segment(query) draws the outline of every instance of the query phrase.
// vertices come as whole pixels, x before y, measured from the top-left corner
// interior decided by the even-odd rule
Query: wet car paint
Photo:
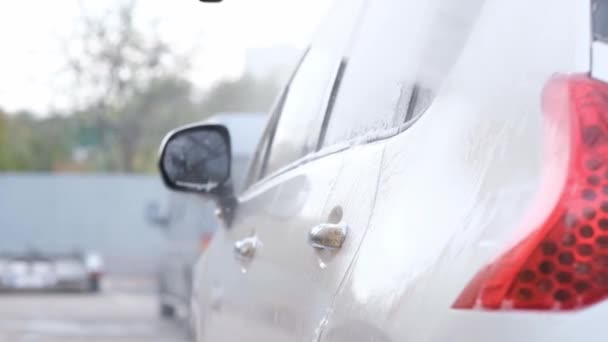
[[[201,281],[195,285],[195,291],[220,288],[221,295],[212,306],[207,308],[202,319],[204,323],[200,329],[205,338],[211,340],[222,338],[226,327],[240,321],[246,326],[254,324],[259,328],[255,333],[238,337],[241,341],[265,339],[271,340],[292,339],[303,334],[310,334],[324,310],[324,305],[335,293],[340,276],[328,273],[324,276],[314,270],[320,268],[313,248],[307,244],[307,231],[319,222],[327,194],[327,189],[332,187],[341,169],[342,156],[336,156],[305,165],[295,173],[287,174],[270,182],[248,198],[241,201],[232,226],[216,236],[203,260],[223,260],[218,263],[203,264],[197,270],[201,276],[196,279]],[[249,260],[242,260],[233,254],[233,246],[236,242],[254,236],[260,241],[254,256]],[[272,329],[264,329],[267,323],[271,324]],[[325,277],[339,278],[333,281]]]
[[[580,13],[580,5],[565,1],[536,3],[487,1],[460,59],[449,75],[434,104],[409,130],[386,141],[386,150],[379,182],[378,197],[366,239],[333,305],[322,341],[434,341],[457,340],[478,341],[497,340],[566,340],[581,333],[590,323],[581,324],[583,315],[597,324],[597,313],[567,317],[547,314],[463,312],[451,309],[452,303],[474,273],[529,232],[533,225],[519,225],[529,212],[541,180],[543,123],[540,103],[542,87],[555,71],[572,72],[585,70],[588,65],[573,53],[580,37],[572,35],[570,26],[535,25],[536,34],[525,34],[537,22],[540,9],[551,7],[554,15],[545,18],[555,24],[567,12]],[[508,27],[501,40],[496,40],[496,33]],[[532,53],[534,60],[526,53],[514,54],[517,49]],[[593,334],[594,340],[605,339],[604,334]],[[522,26],[510,25],[517,16]]]

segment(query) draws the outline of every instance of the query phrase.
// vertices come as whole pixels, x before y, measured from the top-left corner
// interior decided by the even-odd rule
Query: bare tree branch
[[[141,94],[154,80],[170,75],[179,75],[184,58],[175,53],[167,42],[163,41],[156,30],[143,30],[137,26],[137,2],[133,0],[123,2],[116,8],[111,9],[107,14],[100,16],[93,16],[88,13],[83,1],[79,0],[82,32],[78,34],[76,39],[62,45],[62,49],[66,57],[67,68],[72,76],[77,90],[73,95],[80,98],[84,105],[94,118],[102,134],[105,147],[115,142],[121,155],[118,162],[118,168],[125,171],[132,171],[135,150],[142,135],[142,113],[130,113],[129,103],[137,94]]]

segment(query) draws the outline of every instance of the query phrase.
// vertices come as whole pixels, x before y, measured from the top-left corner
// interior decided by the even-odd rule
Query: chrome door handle
[[[234,244],[234,253],[236,257],[242,260],[248,260],[253,258],[256,250],[259,244],[257,237],[253,236],[236,241]]]
[[[336,224],[328,223],[319,224],[311,229],[309,233],[308,240],[313,247],[321,249],[337,249],[341,248],[345,240],[347,233],[347,225],[342,222]]]

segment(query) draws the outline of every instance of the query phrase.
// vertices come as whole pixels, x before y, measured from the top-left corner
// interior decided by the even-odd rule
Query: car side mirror
[[[160,169],[165,184],[172,190],[210,193],[230,180],[231,156],[229,135],[227,129],[220,125],[198,125],[184,127],[169,133],[161,146]]]
[[[169,133],[162,142],[159,163],[159,167],[162,178],[166,186],[172,190],[198,193],[210,196],[217,200],[220,209],[219,213],[222,218],[229,221],[232,216],[232,211],[236,204],[231,181],[231,145],[229,131],[224,125],[210,124],[196,124],[180,128]]]

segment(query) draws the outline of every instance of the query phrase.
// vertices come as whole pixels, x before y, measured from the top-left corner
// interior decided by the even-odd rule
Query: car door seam
[[[329,306],[324,315],[321,321],[322,326],[316,338],[315,342],[321,342],[327,324],[336,304],[337,297],[344,287],[346,280],[351,273],[358,256],[361,247],[369,230],[369,225],[373,216],[374,209],[376,204],[382,171],[382,165],[384,162],[386,148],[386,144],[384,144],[381,153],[379,169],[377,173],[373,197],[371,205],[371,210],[366,223],[363,233],[359,242],[355,249],[353,256],[349,263],[343,276],[333,296]]]

